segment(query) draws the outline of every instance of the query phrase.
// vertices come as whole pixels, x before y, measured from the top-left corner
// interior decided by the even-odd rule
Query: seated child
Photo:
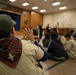
[[[61,41],[58,37],[58,33],[56,32],[51,32],[51,39],[48,49],[49,59],[56,60],[64,60],[67,55],[65,49],[64,51],[64,47]]]
[[[76,59],[76,33],[75,31],[72,35],[73,39],[71,39],[71,34],[67,33],[65,36],[65,37],[67,41],[64,45],[65,51],[66,49],[67,55],[70,57],[68,58]]]
[[[48,47],[48,45],[50,41],[50,35],[47,31],[45,34],[45,36],[42,42],[43,43],[43,47]]]
[[[62,43],[64,44],[66,41],[66,39],[63,34],[61,34],[59,35]]]

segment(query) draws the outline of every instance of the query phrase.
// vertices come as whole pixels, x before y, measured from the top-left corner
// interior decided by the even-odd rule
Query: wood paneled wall
[[[35,12],[31,12],[31,22],[30,20],[31,25],[30,23],[31,27],[36,27],[41,23],[43,23],[43,15]]]
[[[22,32],[22,30],[25,26],[26,27],[35,28],[41,23],[43,23],[43,15],[35,12],[28,12],[24,14],[21,14],[21,28],[20,26]],[[28,20],[28,21],[25,25],[25,21]]]
[[[68,31],[69,33],[70,28],[58,28],[59,32],[57,33],[65,35]]]
[[[20,31],[22,31],[22,28],[27,27],[33,28],[34,27],[35,28],[36,27],[41,23],[43,23],[43,15],[39,13],[31,11],[26,10],[16,7],[9,5],[8,6],[8,7],[4,9],[3,10],[3,11],[8,10],[5,12],[8,12],[16,14],[20,14],[21,15],[20,24]],[[28,21],[25,25],[25,21],[28,20]],[[23,13],[24,12],[26,13]]]
[[[70,29],[71,28],[58,28],[58,34],[60,35],[61,34],[65,35]],[[46,28],[42,29],[44,30],[44,35],[46,32]],[[53,31],[53,27],[50,31],[51,33]]]
[[[22,29],[26,27],[30,27],[30,12],[26,12],[25,14],[21,14],[21,18],[20,22],[21,20],[20,25],[20,31],[22,31]],[[24,22],[27,21],[26,23]]]

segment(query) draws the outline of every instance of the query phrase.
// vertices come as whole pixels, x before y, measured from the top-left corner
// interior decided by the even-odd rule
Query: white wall
[[[74,9],[72,10],[66,11],[53,14],[50,14],[44,15],[43,20],[43,25],[45,28],[48,22],[52,28],[53,27],[58,24],[57,23],[58,21],[59,25],[59,28],[76,28],[76,9]]]
[[[47,14],[49,15],[44,15],[43,18],[43,28],[46,28],[47,24],[49,23],[49,24],[51,28],[54,24],[54,15],[52,14]]]

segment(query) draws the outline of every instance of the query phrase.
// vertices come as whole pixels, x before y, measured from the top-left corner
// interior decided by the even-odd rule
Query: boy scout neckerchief
[[[0,61],[1,61],[6,64],[10,66],[15,68],[17,65],[21,56],[22,50],[22,45],[21,41],[17,38],[13,36],[12,38],[12,36],[7,38],[6,38],[2,40],[0,40]]]

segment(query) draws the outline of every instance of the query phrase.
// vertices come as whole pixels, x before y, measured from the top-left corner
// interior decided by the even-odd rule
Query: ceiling
[[[76,8],[76,0],[46,0],[48,1],[40,0],[17,0],[14,2],[10,2],[10,5],[14,6],[25,9],[26,10],[32,10],[32,6],[38,6],[40,8],[33,11],[40,12],[41,9],[45,9],[47,11],[41,14],[44,14],[53,13],[58,12],[63,10],[59,10],[59,7],[63,5],[67,7],[66,11],[67,10]],[[57,6],[52,6],[52,3],[55,1],[59,1],[61,4]],[[22,3],[24,3],[25,2],[29,2],[29,5],[24,7],[23,8]]]

